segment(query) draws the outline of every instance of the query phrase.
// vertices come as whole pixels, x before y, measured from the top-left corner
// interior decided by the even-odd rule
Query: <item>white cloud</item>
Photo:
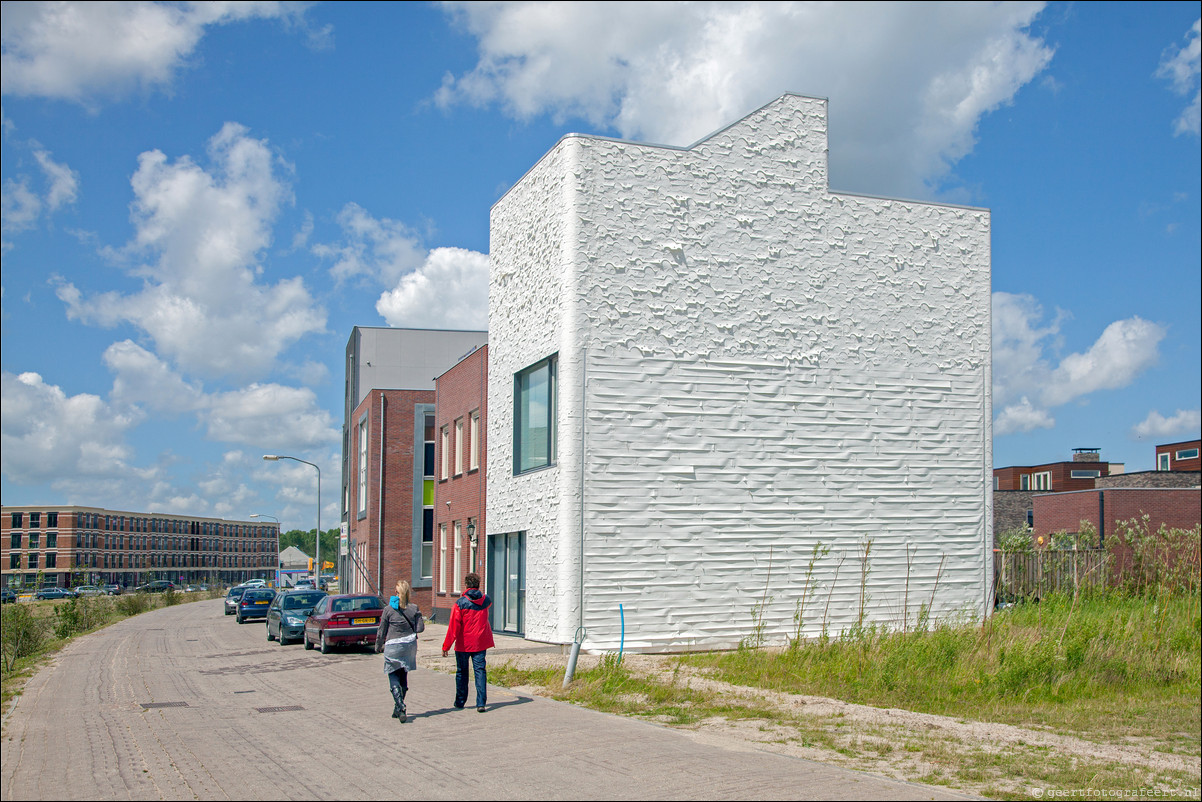
[[[1169,80],[1175,93],[1184,96],[1193,95],[1191,103],[1186,107],[1175,122],[1175,134],[1191,133],[1195,135],[1202,133],[1202,90],[1199,86],[1199,79],[1202,72],[1202,19],[1198,19],[1191,27],[1186,44],[1180,48],[1170,47],[1163,55],[1157,76]]]
[[[1095,392],[1126,387],[1159,360],[1159,342],[1166,336],[1163,327],[1136,317],[1112,322],[1086,352],[1069,354],[1052,363],[1061,346],[1060,328],[1068,315],[1059,309],[1051,322],[1044,322],[1044,310],[1033,296],[996,292],[993,296],[993,406],[1002,410],[995,422],[995,435],[1051,427],[1055,423],[1048,410]]]
[[[244,127],[228,122],[207,146],[211,169],[204,169],[185,156],[172,164],[159,150],[143,153],[131,182],[135,196],[132,216],[137,234],[123,252],[110,252],[117,259],[149,253],[155,261],[132,270],[146,280],[146,289],[130,296],[112,292],[86,298],[71,284],[61,284],[57,295],[67,304],[69,317],[106,326],[125,322],[143,329],[154,341],[157,351],[188,371],[208,376],[256,376],[272,370],[279,355],[304,335],[324,331],[326,315],[314,302],[299,276],[272,284],[258,284],[260,252],[270,244],[272,228],[282,204],[291,200],[290,188],[276,175],[277,162],[266,142],[249,137]]]
[[[336,245],[320,244],[313,247],[312,252],[322,258],[335,260],[330,274],[339,282],[358,277],[391,287],[406,274],[419,267],[427,255],[417,235],[403,224],[386,218],[376,219],[356,203],[348,203],[339,214],[338,221],[344,233],[344,243]]]
[[[306,449],[339,441],[339,433],[329,412],[318,405],[316,395],[308,388],[296,388],[275,384],[253,384],[242,389],[214,394],[209,398],[204,417],[208,437],[213,440],[259,445],[265,448]]]
[[[74,477],[104,477],[115,473],[133,474],[130,462],[132,451],[124,442],[125,433],[140,420],[138,415],[116,409],[98,396],[83,393],[69,397],[59,386],[46,384],[40,374],[29,372],[16,375],[4,371],[0,376],[2,413],[0,419],[0,460],[4,475],[12,481],[23,484],[55,482]]]
[[[76,200],[78,192],[78,174],[66,165],[61,163],[55,162],[47,151],[39,149],[33,153],[50,184],[46,197],[46,205],[52,212],[65,204],[72,203]]]
[[[1005,407],[995,420],[993,430],[994,436],[1001,436],[1018,432],[1027,432],[1040,428],[1052,428],[1056,422],[1046,410],[1035,408],[1025,396],[1018,403]]]
[[[31,187],[32,178],[25,173],[4,180],[2,190],[2,229],[7,235],[32,228],[44,212],[53,212],[65,205],[74,203],[78,195],[78,174],[66,165],[53,160],[49,152],[29,142],[25,147],[32,147],[32,153],[41,169],[47,185],[45,191],[40,193]]]
[[[93,94],[117,94],[136,88],[167,88],[178,70],[193,52],[208,26],[257,18],[282,18],[291,25],[303,27],[303,4],[275,2],[214,2],[175,4],[147,2],[98,3],[94,2],[25,2],[4,4],[0,87],[5,95],[46,97],[86,102]]]
[[[437,248],[430,252],[424,264],[401,279],[395,288],[382,294],[376,305],[377,310],[391,326],[478,330],[486,329],[488,321],[489,262],[486,254],[459,248]]]
[[[103,353],[103,361],[115,377],[110,396],[111,402],[122,407],[143,407],[169,417],[203,408],[206,399],[199,384],[187,382],[153,354],[128,339],[111,345]]]
[[[1159,355],[1158,347],[1166,332],[1162,327],[1134,316],[1133,318],[1112,322],[1086,353],[1067,355],[1052,374],[1042,397],[1045,404],[1056,406],[1099,390],[1116,389],[1129,385],[1146,369],[1157,363]]]
[[[1172,417],[1166,418],[1157,411],[1151,411],[1145,420],[1133,427],[1131,434],[1132,438],[1141,439],[1151,438],[1160,439],[1166,439],[1193,434],[1196,435],[1202,426],[1202,410],[1186,410],[1178,409]]]
[[[478,40],[479,61],[470,73],[447,77],[436,98],[439,103],[499,104],[518,119],[546,112],[560,120],[577,115],[594,125],[611,126],[623,137],[686,146],[787,91],[830,98],[831,176],[837,189],[909,196],[928,196],[973,147],[980,117],[1006,103],[1049,64],[1053,50],[1027,29],[1043,8],[1042,2],[997,4],[637,3],[446,3],[455,21]]]

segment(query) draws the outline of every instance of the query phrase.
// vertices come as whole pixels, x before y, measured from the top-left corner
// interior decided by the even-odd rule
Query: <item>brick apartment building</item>
[[[995,468],[993,472],[994,495],[993,500],[994,537],[1010,530],[1035,524],[1033,499],[1041,494],[1092,489],[1098,480],[1124,473],[1123,463],[1111,463],[1101,459],[1100,450],[1096,448],[1075,448],[1072,460],[1034,465]]]
[[[484,553],[480,546],[485,540],[486,446],[488,347],[482,346],[463,358],[458,364],[436,379],[436,402],[435,409],[437,480],[434,494],[435,546],[433,557],[433,612],[437,620],[448,621],[451,607],[463,589],[463,579],[469,571],[479,573],[487,586]]]
[[[86,584],[116,584],[128,588],[154,580],[169,580],[181,584],[201,582],[235,584],[251,579],[274,579],[278,556],[278,524],[75,506],[3,506],[0,524],[0,560],[4,587],[28,587],[46,585],[69,587]]]
[[[379,592],[387,598],[400,578],[411,582],[414,601],[424,610],[431,610],[434,555],[436,462],[435,378],[488,340],[485,331],[446,331],[394,328],[354,327],[346,347],[346,392],[343,430],[341,507],[348,554],[342,570],[348,588],[356,592]]]

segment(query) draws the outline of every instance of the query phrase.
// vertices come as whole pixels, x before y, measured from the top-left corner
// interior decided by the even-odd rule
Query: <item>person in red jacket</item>
[[[470,573],[464,578],[465,589],[452,610],[445,639],[442,648],[442,656],[446,657],[453,644],[456,658],[456,693],[454,708],[464,709],[468,694],[468,664],[470,659],[473,668],[477,712],[484,713],[486,709],[486,650],[495,646],[488,618],[492,600],[479,590],[480,578],[476,573]]]

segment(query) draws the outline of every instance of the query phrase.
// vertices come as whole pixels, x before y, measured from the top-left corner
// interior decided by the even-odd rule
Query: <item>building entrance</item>
[[[524,635],[525,557],[525,532],[488,535],[486,581],[487,587],[486,591],[493,601],[490,610],[490,625],[494,631],[517,635]]]

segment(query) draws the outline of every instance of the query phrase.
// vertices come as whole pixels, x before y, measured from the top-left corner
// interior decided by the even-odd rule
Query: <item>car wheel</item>
[[[236,614],[236,621],[239,625],[243,624],[243,619],[241,615],[242,614]]]
[[[321,637],[321,642],[320,649],[322,654],[329,654],[331,650],[331,646],[328,641],[324,632]]]
[[[287,645],[288,642],[284,635],[282,628],[279,634],[278,641],[280,645]]]
[[[272,634],[269,623],[266,626],[266,637],[269,642],[276,640],[275,636]]]
[[[312,650],[314,647],[308,636],[306,631],[302,636],[303,643],[306,650]]]

